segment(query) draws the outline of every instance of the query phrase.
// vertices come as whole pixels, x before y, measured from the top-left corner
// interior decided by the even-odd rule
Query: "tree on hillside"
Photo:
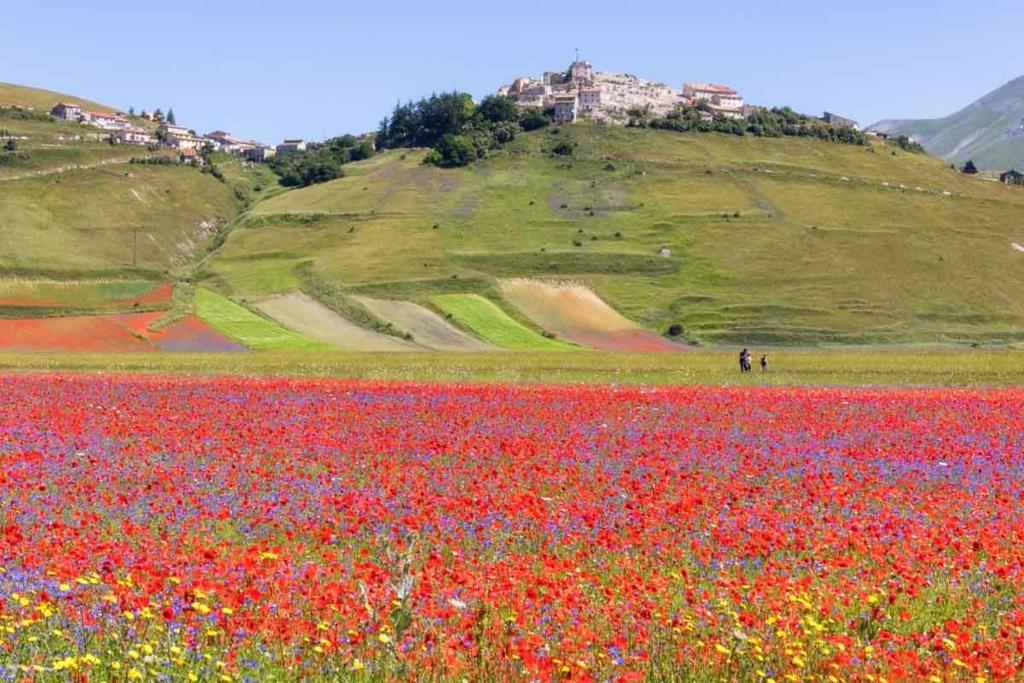
[[[978,170],[974,164],[973,160],[968,160],[962,168],[962,172],[965,174],[977,174]]]
[[[176,121],[174,112],[173,108],[169,108],[167,114],[166,119],[167,123],[172,125],[176,125]]]
[[[484,119],[493,123],[512,122],[517,122],[520,118],[520,111],[514,100],[508,96],[496,95],[491,95],[483,99],[478,108],[481,115]]]
[[[478,146],[470,136],[446,134],[439,141],[436,147],[428,156],[427,161],[435,165],[445,167],[460,167],[469,165],[479,157]]]
[[[9,138],[6,143],[4,147],[5,151],[9,152],[13,152],[17,151],[17,143],[13,138]]]
[[[135,111],[133,106],[130,106],[128,110],[128,115],[131,116],[135,116]]]

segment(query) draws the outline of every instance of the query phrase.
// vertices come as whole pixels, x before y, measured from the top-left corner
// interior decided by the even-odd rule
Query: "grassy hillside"
[[[161,272],[187,260],[239,211],[240,203],[228,185],[188,167],[121,164],[0,182],[0,215],[5,216],[0,227],[0,272],[30,276],[37,273],[51,275],[63,273],[80,277],[90,273],[131,270],[134,256],[136,269]],[[137,230],[137,242],[133,243],[133,230]]]
[[[115,108],[71,95],[37,88],[0,82],[0,107],[18,106],[23,107],[30,107],[38,111],[47,112],[59,102],[77,104],[90,110],[101,111],[115,111]]]
[[[170,156],[169,152],[152,152],[137,146],[109,145],[107,132],[74,123],[53,120],[44,113],[58,100],[79,102],[91,108],[110,109],[81,98],[0,83],[0,105],[34,106],[37,112],[0,107],[0,139],[15,141],[15,151],[0,151],[0,307],[4,316],[38,316],[140,308],[135,293],[188,278],[191,263],[209,249],[220,231],[272,183],[264,169],[253,170],[225,160],[223,182],[192,167],[129,164],[133,157]],[[147,307],[174,308],[176,316],[191,309],[191,289],[185,286],[180,293],[144,303]]]
[[[882,147],[870,149],[800,138],[764,139],[579,125],[531,133],[468,169],[444,170],[421,165],[422,151],[396,151],[346,167],[347,178],[280,195],[258,204],[232,232],[221,250],[204,265],[203,277],[226,293],[252,298],[303,286],[303,272],[344,292],[430,303],[435,294],[482,293],[517,315],[497,294],[496,279],[518,275],[582,281],[623,314],[660,333],[673,323],[683,324],[685,338],[699,342],[821,343],[826,342],[1006,341],[1024,339],[1024,257],[1010,242],[1024,243],[1024,191],[953,173],[941,160]],[[549,150],[563,138],[578,144],[574,158],[552,156]]]
[[[921,142],[929,152],[944,159],[960,164],[971,158],[979,168],[1003,171],[1012,167],[1024,168],[1024,75],[1006,84],[952,115],[937,119],[907,120],[887,120],[876,123],[871,128],[881,132],[911,135]]]

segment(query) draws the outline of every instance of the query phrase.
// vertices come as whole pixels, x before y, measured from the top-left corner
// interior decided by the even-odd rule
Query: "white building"
[[[122,144],[145,145],[155,142],[155,138],[150,131],[144,128],[130,126],[125,128],[119,129],[113,132],[112,137],[118,142]]]
[[[743,118],[744,101],[741,95],[731,87],[708,83],[685,83],[683,89],[683,98],[693,106],[702,102],[707,104],[715,114],[719,114],[731,118]]]
[[[307,143],[303,140],[299,139],[285,139],[282,143],[276,146],[276,152],[279,154],[284,154],[302,151],[305,151],[307,147]]]
[[[578,108],[578,97],[574,94],[567,94],[563,95],[555,95],[553,99],[554,119],[555,123],[571,123],[577,120]]]
[[[80,105],[61,102],[52,108],[50,113],[56,118],[68,121],[77,121],[83,116],[83,110]]]
[[[166,124],[162,128],[164,135],[164,144],[175,149],[182,150],[200,150],[205,145],[207,141],[195,135],[187,129],[181,126]]]
[[[217,130],[207,134],[205,140],[213,144],[216,149],[223,152],[239,156],[243,155],[249,151],[260,146],[258,142],[238,138],[226,132]]]
[[[119,115],[102,112],[90,111],[83,112],[83,120],[97,127],[107,130],[117,130],[129,127],[130,123],[128,119]]]

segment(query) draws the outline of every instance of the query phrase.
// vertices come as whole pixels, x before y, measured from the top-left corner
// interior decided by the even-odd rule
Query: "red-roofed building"
[[[155,137],[148,129],[130,126],[116,130],[112,133],[112,137],[118,142],[123,144],[146,145],[155,142]]]
[[[130,123],[128,119],[119,115],[103,112],[87,111],[82,114],[85,121],[97,127],[108,130],[116,130],[129,127]]]
[[[722,85],[709,83],[685,83],[683,89],[683,99],[691,105],[695,105],[702,102],[706,103],[714,113],[733,118],[743,118],[744,101],[742,96],[737,91],[730,87]]]

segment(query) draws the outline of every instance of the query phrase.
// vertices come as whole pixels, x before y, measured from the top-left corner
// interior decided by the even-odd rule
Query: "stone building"
[[[554,96],[552,104],[554,112],[554,121],[557,123],[571,123],[576,121],[578,113],[578,99],[576,94],[563,94]]]
[[[83,110],[80,105],[61,102],[52,108],[50,114],[57,118],[68,121],[79,121],[83,114]]]
[[[692,105],[703,103],[707,104],[714,114],[718,114],[731,118],[743,118],[744,102],[743,97],[731,87],[712,83],[685,83],[681,94],[685,102]]]

